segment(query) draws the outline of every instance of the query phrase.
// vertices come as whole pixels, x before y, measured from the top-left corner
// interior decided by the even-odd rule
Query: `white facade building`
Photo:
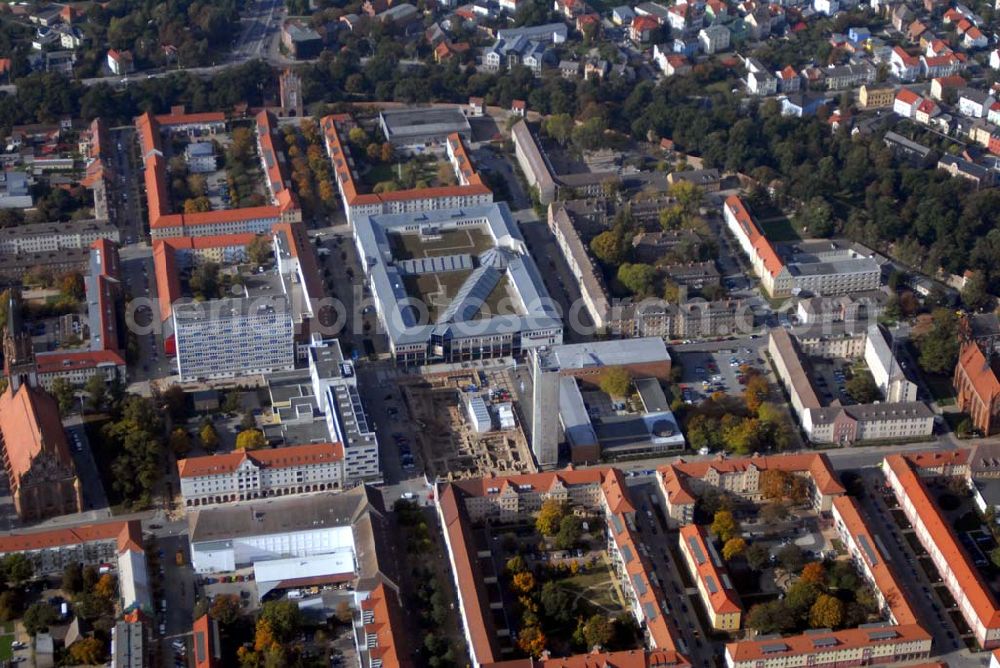
[[[182,496],[187,507],[200,506],[291,494],[339,490],[344,487],[344,451],[340,443],[316,443],[253,451],[236,451],[226,454],[184,459],[177,462]]]

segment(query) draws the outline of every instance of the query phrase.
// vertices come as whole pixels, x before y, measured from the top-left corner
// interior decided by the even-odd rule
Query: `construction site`
[[[522,418],[513,399],[513,376],[507,368],[473,369],[453,368],[424,375],[400,386],[411,416],[420,429],[417,435],[428,479],[448,480],[479,477],[494,474],[532,473],[536,471],[529,444],[522,428]],[[479,420],[471,414],[470,403],[479,410]]]

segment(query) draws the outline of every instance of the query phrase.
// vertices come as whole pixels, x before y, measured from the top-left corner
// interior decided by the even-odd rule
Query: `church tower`
[[[299,76],[290,69],[286,69],[279,75],[279,91],[281,111],[283,116],[291,116],[302,117],[304,112],[301,89],[301,80]]]
[[[38,386],[36,363],[30,335],[25,331],[21,317],[21,306],[20,295],[12,288],[9,292],[7,324],[3,336],[4,369],[11,391],[16,392],[23,384],[33,388]]]

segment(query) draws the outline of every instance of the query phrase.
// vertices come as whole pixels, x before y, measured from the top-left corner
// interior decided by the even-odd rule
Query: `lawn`
[[[773,242],[799,241],[802,237],[793,225],[788,217],[782,215],[766,219],[766,221],[758,221],[766,238]]]
[[[14,640],[14,634],[6,634],[1,636],[0,637],[0,662],[6,662],[11,660],[13,656],[12,644]]]
[[[558,581],[560,586],[578,595],[583,599],[589,602],[592,606],[601,608],[610,615],[624,610],[619,599],[609,570],[599,568],[593,572],[577,574]]]
[[[493,246],[492,237],[484,230],[477,227],[468,227],[461,229],[444,230],[435,235],[423,235],[416,233],[391,233],[387,235],[392,256],[398,260],[461,254],[477,255]]]

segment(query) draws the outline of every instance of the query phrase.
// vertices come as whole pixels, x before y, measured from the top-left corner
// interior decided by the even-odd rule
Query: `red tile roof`
[[[195,668],[216,668],[221,665],[218,628],[217,623],[206,614],[195,620],[192,628],[193,642],[193,652]]]
[[[737,592],[732,588],[727,571],[722,563],[716,564],[713,555],[714,549],[710,549],[708,544],[710,540],[704,528],[694,524],[689,524],[682,527],[679,532],[683,550],[689,554],[695,565],[697,575],[703,584],[704,591],[709,592],[709,599],[715,614],[728,614],[742,612],[743,608]],[[700,554],[700,561],[691,543],[695,544]]]
[[[642,581],[639,604],[643,610],[651,643],[668,661],[668,665],[688,665],[686,659],[676,651],[670,623],[661,606],[662,592],[650,576],[651,566],[636,545],[638,541],[623,514],[634,512],[621,472],[608,466],[582,470],[567,469],[553,472],[462,480],[442,485],[438,495],[438,506],[450,548],[467,628],[475,656],[481,664],[494,664],[499,657],[493,618],[483,580],[475,557],[476,553],[464,498],[508,493],[547,492],[557,486],[600,484],[609,513],[608,529],[623,555],[630,555],[625,566],[631,579]],[[583,660],[572,656],[566,665],[572,666]],[[502,662],[505,667],[520,662]]]
[[[141,524],[139,520],[117,521],[48,530],[12,533],[0,537],[0,553],[21,552],[79,544],[95,541],[116,540],[116,551],[135,550],[142,551],[142,535]]]
[[[819,491],[827,495],[839,495],[845,492],[825,454],[787,454],[781,455],[740,458],[730,458],[689,462],[679,459],[675,463],[660,467],[658,471],[671,504],[686,503],[694,503],[697,499],[688,487],[688,478],[701,479],[712,469],[721,474],[745,471],[753,466],[760,470],[780,470],[790,472],[808,473]]]
[[[885,458],[885,465],[892,471],[906,495],[913,510],[925,526],[927,535],[931,537],[951,571],[950,577],[946,572],[941,574],[946,581],[954,579],[958,589],[964,592],[978,620],[988,629],[1000,628],[1000,611],[990,588],[983,580],[978,570],[971,562],[967,553],[958,542],[950,521],[946,519],[928,491],[921,477],[914,471],[913,466],[924,466],[927,462],[926,456],[922,459],[899,455],[890,455]]]
[[[180,479],[233,473],[245,461],[249,460],[261,468],[272,468],[277,469],[311,465],[344,460],[344,449],[341,443],[316,443],[273,448],[268,448],[250,451],[235,451],[231,453],[181,459],[177,464]]]
[[[482,668],[653,668],[688,665],[682,657],[674,652],[653,650],[649,651],[636,650],[612,652],[593,652],[557,658],[526,659],[512,660],[495,663],[482,664]]]
[[[217,112],[194,114],[185,114],[178,110],[172,110],[171,114],[154,116],[147,112],[135,120],[144,161],[144,176],[150,229],[179,228],[182,232],[185,228],[224,223],[263,219],[280,219],[282,214],[299,208],[297,202],[289,189],[285,187],[277,154],[268,172],[268,186],[276,203],[271,205],[185,214],[181,213],[173,214],[169,211],[167,198],[166,167],[160,143],[160,128],[181,125],[225,122],[225,115]],[[271,120],[267,113],[257,117],[259,135],[262,145],[273,150],[273,139],[270,132]]]
[[[381,668],[405,668],[414,665],[411,652],[404,646],[405,633],[401,609],[397,594],[388,588],[384,583],[380,583],[360,605],[364,634],[369,637],[374,637],[374,646],[369,639],[367,650],[370,658],[381,662]]]
[[[897,93],[895,99],[908,105],[912,105],[921,99],[919,95],[911,90],[902,87]]]
[[[1000,395],[1000,380],[994,367],[984,356],[979,346],[974,343],[970,343],[962,346],[958,362],[958,366],[961,372],[968,378],[970,387],[984,406],[990,407],[994,398]]]
[[[16,493],[21,477],[30,472],[36,459],[56,463],[72,469],[73,464],[64,433],[57,404],[54,398],[42,390],[23,384],[14,392],[9,386],[0,396],[0,433],[3,437],[4,448],[11,491]]]
[[[39,353],[36,358],[36,367],[39,374],[57,373],[80,369],[87,369],[105,365],[125,366],[125,361],[120,354],[112,350],[101,350],[91,351],[59,351],[48,353]]]
[[[492,193],[482,182],[472,182],[468,185],[447,186],[380,193],[361,193],[354,179],[349,159],[350,154],[345,148],[340,136],[341,129],[346,130],[356,126],[353,120],[348,114],[336,114],[325,116],[321,121],[328,155],[331,161],[335,177],[342,190],[344,200],[348,206],[377,205],[384,202],[397,202],[450,197],[484,195]]]
[[[784,265],[770,241],[766,238],[762,231],[753,220],[740,197],[736,195],[731,195],[725,200],[725,205],[736,218],[755,251],[762,260],[765,268],[773,278],[780,272]]]

